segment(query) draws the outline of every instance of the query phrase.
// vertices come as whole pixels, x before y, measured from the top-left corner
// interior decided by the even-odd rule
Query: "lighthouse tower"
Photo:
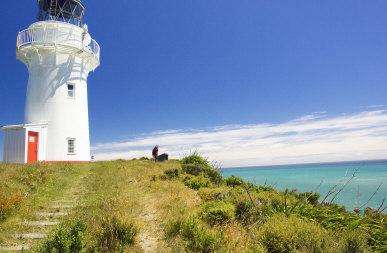
[[[20,31],[17,37],[17,58],[27,66],[29,76],[26,97],[24,124],[1,127],[5,134],[3,158],[5,162],[14,163],[33,163],[39,161],[90,161],[90,151],[87,85],[88,74],[100,65],[100,48],[97,42],[91,38],[86,25],[83,22],[85,7],[80,0],[38,0],[39,11],[37,21],[24,30]]]

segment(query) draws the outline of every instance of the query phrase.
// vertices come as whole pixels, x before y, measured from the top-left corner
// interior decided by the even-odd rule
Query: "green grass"
[[[21,224],[25,220],[29,220],[33,219],[34,213],[43,209],[51,201],[61,198],[64,194],[78,178],[87,173],[89,168],[84,165],[60,164],[37,164],[32,166],[12,165],[0,165],[0,180],[2,183],[0,186],[0,212],[1,216],[0,223],[0,244],[9,243],[13,241],[11,233],[15,231],[21,231],[26,228]]]
[[[33,213],[43,209],[53,201],[78,196],[78,201],[67,217],[61,220],[60,224],[49,232],[49,236],[35,245],[32,251],[41,252],[142,252],[146,250],[152,252],[337,252],[386,252],[387,230],[386,215],[373,212],[358,214],[348,212],[340,206],[320,204],[316,193],[300,193],[292,191],[281,191],[265,186],[256,186],[235,177],[223,180],[218,169],[197,153],[180,160],[157,163],[144,159],[127,161],[123,160],[82,164],[39,164],[31,166],[15,165],[0,165],[0,180],[5,183],[0,186],[0,244],[14,242],[9,233],[26,229],[20,222],[33,218]]]

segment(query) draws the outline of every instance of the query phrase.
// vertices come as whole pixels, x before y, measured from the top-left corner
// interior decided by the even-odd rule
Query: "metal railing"
[[[83,35],[74,33],[73,29],[65,27],[54,27],[38,28],[30,28],[23,30],[18,33],[17,40],[17,50],[26,45],[41,44],[53,44],[57,45],[68,46],[89,51],[91,53],[99,60],[100,56],[100,47],[98,43],[93,39],[85,40]],[[87,41],[87,43],[84,42]]]

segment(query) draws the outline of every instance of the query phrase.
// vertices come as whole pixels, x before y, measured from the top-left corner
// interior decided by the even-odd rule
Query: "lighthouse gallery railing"
[[[100,47],[98,43],[88,35],[88,39],[84,40],[83,36],[79,36],[79,34],[75,34],[71,28],[62,27],[59,29],[54,28],[46,29],[38,29],[30,28],[23,30],[18,33],[17,40],[17,48],[19,49],[24,46],[28,45],[39,44],[53,44],[74,47],[86,50],[90,52],[99,60],[100,56]]]

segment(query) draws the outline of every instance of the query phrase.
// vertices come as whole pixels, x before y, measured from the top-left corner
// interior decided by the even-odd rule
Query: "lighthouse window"
[[[69,138],[67,139],[68,149],[68,154],[75,154],[75,138]]]
[[[72,84],[68,84],[67,87],[67,93],[69,98],[74,98],[75,96],[75,86]]]

